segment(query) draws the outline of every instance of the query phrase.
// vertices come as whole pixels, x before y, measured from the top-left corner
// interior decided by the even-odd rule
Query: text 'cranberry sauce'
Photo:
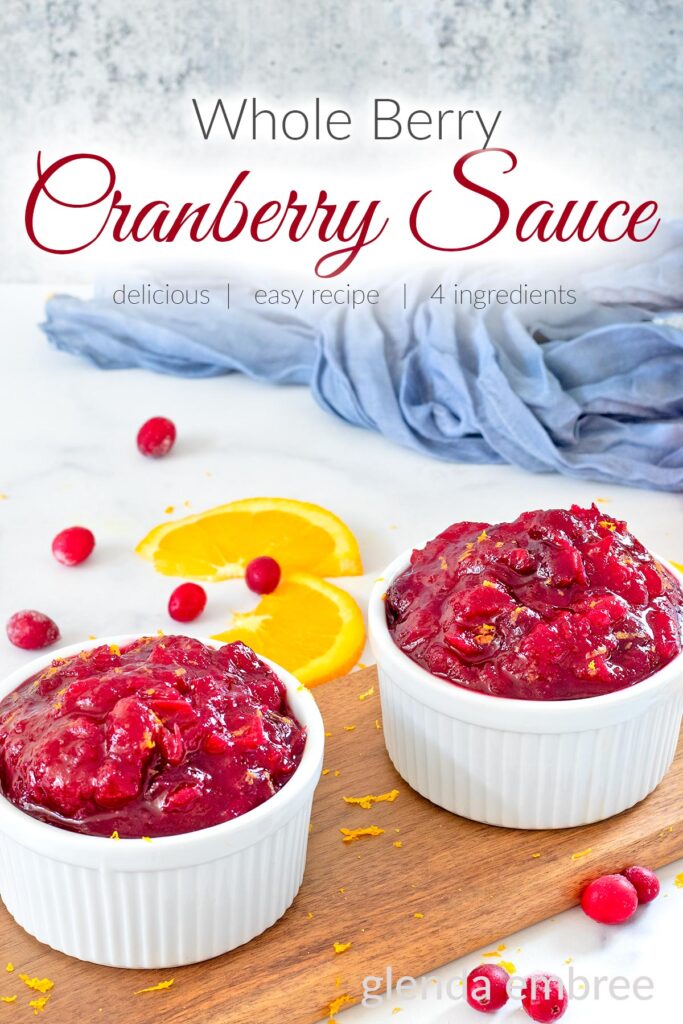
[[[285,687],[272,670],[245,645],[235,642],[216,649],[185,636],[140,639],[122,648],[101,646],[65,659],[56,659],[51,666],[22,684],[0,702],[0,781],[5,797],[32,816],[70,830],[99,835],[141,838],[187,833],[233,819],[266,801],[290,779],[301,759],[307,736],[288,708]]]
[[[642,681],[672,660],[682,650],[683,592],[677,580],[628,531],[625,523],[606,516],[595,506],[589,509],[574,506],[569,510],[527,511],[512,523],[494,524],[465,522],[452,525],[411,556],[410,566],[396,578],[386,594],[386,620],[396,645],[410,658],[431,673],[463,687],[503,697],[548,700],[575,699],[609,693]]]

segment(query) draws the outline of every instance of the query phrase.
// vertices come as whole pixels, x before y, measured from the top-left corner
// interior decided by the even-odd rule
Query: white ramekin
[[[53,948],[80,959],[111,966],[131,968],[157,968],[178,966],[208,959],[238,947],[274,924],[292,903],[303,879],[313,794],[321,773],[324,744],[324,725],[312,694],[281,668],[269,662],[286,687],[289,706],[308,734],[300,766],[283,788],[263,804],[236,819],[192,833],[152,839],[112,839],[69,832],[29,816],[0,795],[0,894],[11,915],[25,930]],[[13,673],[0,684],[0,699],[53,660],[107,643],[122,645],[136,638],[125,636],[101,639],[48,652]]]
[[[638,803],[658,785],[671,765],[680,731],[683,708],[683,654],[645,681],[623,690],[592,698],[557,701],[532,701],[501,698],[466,689],[429,674],[396,646],[386,624],[384,592],[409,563],[410,551],[393,560],[373,589],[369,610],[369,638],[378,665],[384,734],[387,751],[398,772],[413,789],[443,808],[470,819],[504,827],[542,829],[578,826],[608,818]]]

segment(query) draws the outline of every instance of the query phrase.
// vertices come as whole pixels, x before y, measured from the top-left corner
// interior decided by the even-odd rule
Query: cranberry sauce
[[[300,762],[305,743],[305,732],[288,709],[285,688],[273,671],[243,644],[234,643],[215,649],[187,637],[142,638],[122,648],[102,646],[65,659],[55,659],[51,666],[22,684],[0,702],[0,782],[4,795],[19,808],[44,821],[78,832],[125,837],[153,837],[189,832],[233,819],[268,800],[291,776]]]
[[[386,619],[395,644],[428,672],[466,688],[503,697],[543,700],[577,699],[612,692],[642,681],[672,660],[682,649],[683,593],[677,580],[627,530],[626,525],[595,508],[574,508],[527,512],[511,523],[496,524],[464,522],[452,525],[411,556],[410,566],[393,582],[386,595]]]

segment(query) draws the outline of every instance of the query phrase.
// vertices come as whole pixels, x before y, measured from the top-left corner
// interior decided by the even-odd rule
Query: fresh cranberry
[[[153,417],[144,423],[137,434],[137,445],[139,450],[143,455],[154,458],[160,458],[168,454],[174,445],[176,438],[176,428],[173,422],[163,417]]]
[[[170,596],[168,607],[169,615],[175,620],[181,622],[189,622],[194,620],[204,611],[207,601],[207,596],[205,590],[197,584],[189,582],[177,587]]]
[[[270,556],[261,556],[251,561],[246,568],[245,578],[248,588],[258,594],[271,594],[277,587],[281,578],[281,569],[279,563]]]
[[[633,885],[636,891],[639,904],[645,904],[651,902],[657,897],[660,891],[660,885],[659,880],[655,873],[649,869],[639,866],[633,866],[626,869],[623,873],[624,877]]]
[[[79,526],[75,526],[61,531],[54,539],[52,543],[52,551],[56,560],[66,566],[75,566],[86,560],[92,552],[95,546],[95,537],[89,529]]]
[[[502,1007],[508,1002],[509,996],[507,988],[510,978],[508,974],[502,967],[491,964],[481,964],[469,973],[466,980],[466,996],[468,1004],[473,1008],[484,1013],[494,1012]]]
[[[588,916],[599,923],[610,924],[618,924],[624,922],[634,914],[638,904],[638,895],[633,883],[621,874],[610,874],[598,878],[591,882],[583,892],[581,903],[582,908]]]
[[[49,646],[59,640],[60,632],[54,621],[42,613],[34,610],[24,610],[13,614],[7,623],[6,629],[8,638],[14,646],[27,650],[34,650]]]
[[[565,1013],[568,1003],[568,998],[566,990],[560,978],[553,975],[541,973],[536,973],[529,976],[525,981],[521,997],[523,1009],[532,1020],[546,1024],[560,1019]]]

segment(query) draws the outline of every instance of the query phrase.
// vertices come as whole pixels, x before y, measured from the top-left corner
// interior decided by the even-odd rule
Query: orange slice
[[[354,599],[340,588],[309,574],[296,573],[283,580],[275,592],[263,597],[254,611],[235,615],[229,629],[212,638],[224,642],[243,641],[261,655],[271,659],[292,673],[303,683],[313,686],[344,674],[354,667],[362,652],[365,640],[365,629],[361,611]]]
[[[182,519],[163,523],[151,531],[136,548],[137,553],[151,562],[161,574],[213,582],[243,576],[246,565],[257,556],[270,555],[278,560],[284,575],[301,571],[320,576],[361,575],[363,570],[358,544],[350,530],[337,516],[320,506],[284,498],[250,498],[221,506]]]

